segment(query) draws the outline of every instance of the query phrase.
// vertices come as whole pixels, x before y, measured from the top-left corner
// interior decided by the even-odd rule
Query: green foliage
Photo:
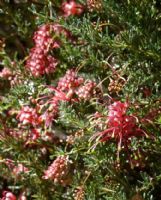
[[[17,197],[24,190],[28,199],[51,200],[67,199],[72,200],[79,187],[83,188],[85,199],[90,200],[134,200],[134,195],[139,194],[139,200],[157,200],[161,198],[160,188],[161,176],[161,138],[160,134],[161,126],[160,106],[161,90],[160,82],[161,78],[160,68],[161,58],[161,39],[160,35],[161,29],[161,3],[157,0],[129,0],[125,1],[111,0],[102,0],[102,10],[95,9],[90,13],[85,0],[77,1],[86,6],[83,15],[64,17],[60,11],[61,1],[47,0],[43,1],[37,0],[30,1],[0,1],[0,70],[6,67],[14,74],[11,80],[0,76],[0,167],[1,171],[0,178],[0,193],[4,190],[11,190]],[[78,101],[64,100],[59,102],[59,115],[53,119],[50,127],[40,124],[34,126],[21,124],[18,119],[17,115],[22,106],[27,105],[35,109],[42,96],[46,104],[41,110],[49,111],[48,100],[53,98],[56,92],[51,91],[46,87],[49,85],[56,88],[58,82],[68,69],[76,68],[79,75],[86,80],[96,81],[96,90],[92,99]],[[70,40],[62,34],[52,36],[61,41],[61,47],[50,51],[50,55],[54,56],[60,61],[54,74],[48,74],[41,77],[33,77],[26,68],[26,63],[30,50],[34,45],[32,39],[34,33],[38,26],[50,23],[58,23],[71,32],[74,39]],[[120,151],[117,142],[114,138],[102,143],[96,138],[92,139],[93,135],[105,130],[106,117],[108,113],[108,107],[114,100],[126,101],[130,103],[129,115],[136,115],[137,126],[144,130],[144,137],[132,138],[128,143],[128,148],[124,145]],[[68,156],[71,162],[69,176],[65,185],[56,184],[51,180],[43,180],[44,171],[60,155]],[[7,158],[13,160],[15,165],[23,163],[30,171],[17,177],[13,174],[12,169],[5,164]],[[30,131],[35,128],[40,131],[41,138],[33,141],[23,140],[20,136],[31,134]],[[110,83],[120,83],[120,89],[109,89]],[[43,139],[45,131],[50,132],[54,140]],[[101,115],[98,119],[93,116],[96,112]],[[16,80],[13,85],[11,82],[16,75]],[[11,135],[12,131],[19,136]]]

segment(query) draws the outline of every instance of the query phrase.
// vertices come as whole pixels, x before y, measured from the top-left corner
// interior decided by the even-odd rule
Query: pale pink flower
[[[7,191],[3,191],[3,196],[1,200],[16,200],[17,199],[15,195],[11,192]]]
[[[18,118],[19,120],[23,125],[30,124],[34,126],[40,124],[41,121],[38,114],[37,113],[36,109],[32,108],[28,106],[23,106],[25,107],[22,107],[17,116],[17,120]]]
[[[71,15],[80,15],[82,14],[84,10],[84,6],[81,4],[77,3],[73,0],[67,2],[63,2],[62,6],[61,7],[65,17],[67,17]]]
[[[0,73],[0,77],[3,78],[7,79],[13,75],[10,69],[5,67],[5,69],[4,67]]]
[[[67,157],[65,156],[60,156],[55,159],[57,160],[54,160],[52,164],[48,167],[48,169],[44,171],[44,174],[43,179],[49,179],[54,181],[54,183],[58,183],[63,184],[65,176],[67,175],[68,171],[68,166],[69,162]]]

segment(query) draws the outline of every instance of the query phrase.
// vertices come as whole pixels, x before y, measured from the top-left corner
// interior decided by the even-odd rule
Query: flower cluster
[[[56,67],[58,63],[58,61],[53,57],[49,55],[44,54],[44,50],[42,50],[38,48],[35,47],[31,49],[26,65],[29,70],[30,68],[30,70],[33,75],[33,76],[37,77],[46,73],[50,73],[54,72]]]
[[[25,173],[29,172],[29,169],[26,167],[21,163],[20,163],[17,165],[16,165],[14,160],[10,159],[5,159],[4,163],[6,164],[8,168],[12,171],[13,174],[16,178],[23,173]]]
[[[59,102],[62,101],[70,101],[73,96],[74,92],[74,88],[78,87],[83,81],[83,78],[77,76],[75,70],[71,69],[72,70],[67,70],[66,75],[59,79],[59,80],[56,88],[52,86],[50,86],[48,87],[49,91],[48,95],[38,98],[36,103],[37,109],[41,114],[39,118],[39,121],[43,121],[44,122],[46,127],[52,126],[51,125],[53,121],[57,116],[59,111]]]
[[[101,11],[103,7],[102,2],[102,0],[87,0],[87,5],[88,9],[90,12],[97,11]]]
[[[10,79],[11,76],[12,78],[12,73],[10,69],[5,67],[5,69],[4,67],[0,73],[0,77],[6,79]]]
[[[96,135],[101,137],[101,141],[106,141],[112,138],[115,138],[118,142],[119,149],[121,147],[122,143],[123,142],[127,142],[127,139],[134,136],[142,136],[144,132],[144,131],[137,126],[136,121],[137,118],[135,116],[129,115],[127,114],[127,110],[129,106],[127,102],[123,103],[119,101],[116,101],[108,107],[109,113],[108,111],[107,122],[108,129],[105,130],[97,134]]]
[[[3,200],[27,200],[25,193],[26,192],[21,192],[21,193],[18,197],[17,199],[16,197],[12,192],[8,191],[3,191],[2,195],[4,196],[0,199]]]
[[[32,99],[31,101],[35,104],[36,108],[36,109],[31,108],[27,107],[28,108],[23,109],[19,112],[18,119],[25,124],[39,125],[41,122],[45,124],[45,127],[51,127],[52,123],[56,118],[58,116],[59,110],[59,106],[60,102],[65,101],[72,103],[73,102],[77,102],[80,100],[88,100],[92,97],[93,93],[93,90],[96,84],[95,82],[88,80],[84,81],[84,78],[80,77],[77,73],[75,69],[69,69],[64,76],[60,78],[58,82],[56,87],[52,86],[45,86],[45,89],[48,88],[48,94],[42,95],[36,99]]]
[[[58,111],[58,106],[59,100],[54,97],[47,102],[43,101],[39,102],[37,102],[36,109],[31,107],[27,106],[22,107],[17,116],[17,118],[22,124],[23,125],[31,125],[31,128],[29,129],[25,126],[21,126],[21,131],[11,130],[10,133],[11,136],[24,141],[26,145],[32,143],[38,139],[47,140],[45,141],[49,140],[52,141],[54,136],[53,134],[49,134],[48,131],[43,131],[42,127],[45,125],[45,127],[49,127],[56,116]],[[44,112],[43,108],[44,106],[45,108],[48,103],[49,105],[49,106]],[[39,111],[39,115],[38,113]]]
[[[76,90],[76,94],[77,94],[79,99],[88,100],[90,99],[93,93],[93,90],[96,85],[96,83],[92,81],[88,81],[88,82],[83,85],[84,86],[79,87],[77,91]]]
[[[54,72],[58,63],[58,60],[49,54],[50,50],[54,49],[55,48],[59,48],[60,46],[60,41],[54,37],[61,34],[62,34],[66,37],[71,39],[72,37],[69,31],[68,31],[60,25],[58,24],[46,24],[41,26],[40,26],[36,32],[35,31],[34,36],[33,38],[35,46],[30,50],[29,56],[26,63],[26,67],[30,70],[33,76],[37,77],[42,75],[47,74]]]
[[[59,100],[55,95],[51,94],[50,95],[50,91],[49,89],[49,94],[46,96],[41,97],[37,99],[36,105],[37,109],[38,110],[40,114],[40,118],[43,123],[44,121],[45,126],[48,127],[50,126],[53,120],[57,117],[59,109]],[[53,88],[52,90],[54,90]]]
[[[2,196],[1,200],[16,200],[17,199],[15,195],[11,192],[7,191],[3,191],[3,198]]]
[[[27,68],[29,68],[34,76],[38,76],[42,75],[46,73],[51,73],[55,71],[55,67],[57,66],[58,62],[55,58],[50,55],[48,55],[48,51],[49,53],[50,49],[57,48],[57,42],[54,41],[51,34],[53,27],[52,29],[52,25],[48,24],[46,24],[41,26],[40,26],[38,30],[34,33],[34,37],[33,38],[35,45],[30,51],[29,57],[26,64]]]
[[[28,106],[23,106],[25,107],[22,107],[17,116],[17,120],[18,118],[20,122],[24,125],[29,124],[34,126],[39,124],[41,123],[41,119],[37,113],[36,109],[32,108]]]
[[[45,54],[48,53],[49,50],[55,47],[55,42],[52,37],[51,32],[52,34],[52,25],[50,24],[47,24],[40,26],[38,30],[34,33],[34,35],[33,39],[35,44],[35,48],[37,48],[41,50],[43,50],[41,51]]]
[[[81,4],[77,3],[73,0],[71,0],[67,2],[63,2],[62,6],[61,6],[64,16],[67,17],[71,15],[80,15],[82,14],[84,10],[84,6]]]
[[[50,50],[57,48],[59,48],[61,44],[61,41],[57,38],[62,34],[68,39],[72,41],[73,41],[73,38],[70,32],[63,27],[59,24],[55,23],[51,23],[49,24],[45,24],[39,27],[37,31],[35,31],[33,38],[34,43],[34,47],[31,49],[26,63],[26,67],[31,72],[33,76],[38,77],[42,75],[52,73],[55,71],[56,67],[58,64],[58,60],[49,54]],[[84,6],[81,4],[77,3],[73,0],[67,2],[63,2],[61,6],[61,9],[65,17],[67,17],[71,15],[78,15],[82,14],[84,10]]]
[[[71,70],[67,70],[66,74],[61,78],[59,80],[58,84],[57,89],[61,91],[68,92],[70,89],[78,87],[82,82],[83,84],[83,80],[84,81],[82,77],[78,77],[78,76],[75,70],[73,69],[69,69]]]
[[[24,82],[24,78],[22,73],[18,68],[18,66],[16,62],[14,61],[13,60],[10,64],[11,69],[7,67],[4,67],[0,73],[0,78],[2,78],[8,80],[10,83],[11,87],[14,87],[15,85],[19,85],[23,83]]]
[[[61,91],[66,93],[67,95],[67,97],[71,98],[75,93],[80,101],[82,99],[86,100],[89,100],[91,97],[93,93],[93,90],[96,85],[96,83],[90,80],[85,81],[83,77],[78,76],[75,70],[74,69],[70,69],[69,71],[68,69],[64,77],[60,78],[58,84],[57,89]]]
[[[65,179],[68,173],[69,169],[69,161],[67,157],[65,156],[60,156],[55,159],[53,163],[49,166],[47,170],[44,171],[44,175],[43,178],[45,179],[49,179],[54,181],[54,183],[64,184],[62,183],[64,183],[64,179]]]
[[[85,190],[83,186],[79,186],[79,188],[78,186],[74,192],[74,196],[73,194],[74,200],[84,200],[85,198]]]
[[[17,178],[21,173],[25,173],[29,172],[29,169],[22,164],[20,162],[18,165],[13,168],[13,173]]]

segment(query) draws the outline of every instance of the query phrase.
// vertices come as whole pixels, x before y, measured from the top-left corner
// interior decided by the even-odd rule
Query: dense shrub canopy
[[[160,188],[161,174],[161,89],[160,83],[161,79],[160,67],[161,61],[161,4],[159,0],[81,0],[77,1],[73,0],[66,1],[54,0],[0,0],[0,170],[0,199],[5,200],[23,200],[27,199],[50,200],[64,199],[85,200],[159,200],[161,196]]]

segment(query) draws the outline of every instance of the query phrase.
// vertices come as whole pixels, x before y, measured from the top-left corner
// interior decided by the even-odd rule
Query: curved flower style
[[[107,118],[107,124],[108,128],[105,130],[94,135],[94,137],[99,136],[101,141],[103,142],[113,138],[118,142],[118,149],[120,149],[122,144],[127,142],[129,138],[134,137],[141,136],[146,133],[141,129],[138,127],[136,123],[137,119],[135,116],[127,114],[127,110],[129,106],[127,102],[123,103],[119,101],[117,101],[108,107],[109,110]]]

